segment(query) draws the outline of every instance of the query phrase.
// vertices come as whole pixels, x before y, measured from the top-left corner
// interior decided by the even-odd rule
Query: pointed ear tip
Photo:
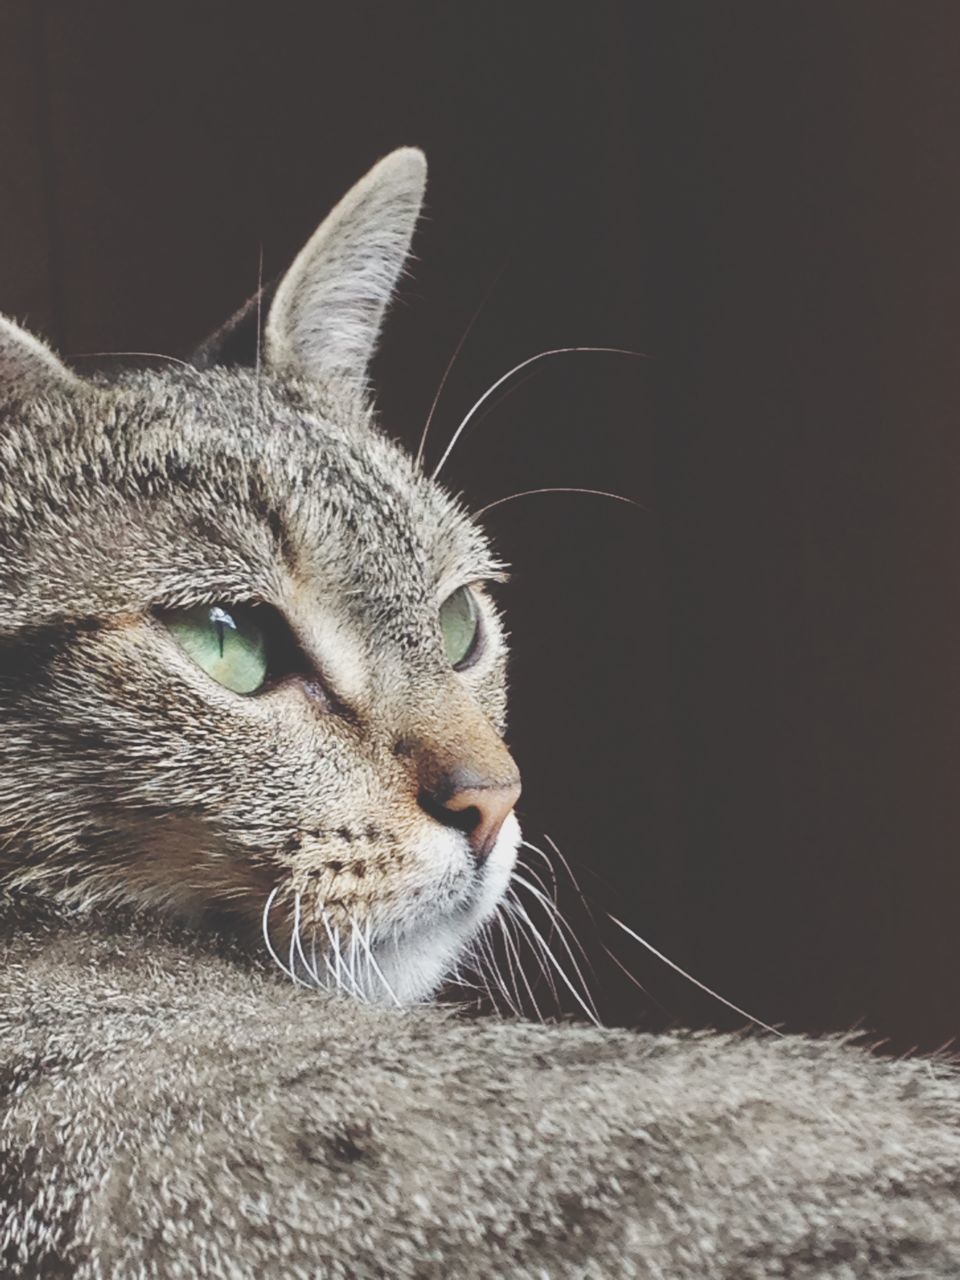
[[[403,175],[425,181],[427,170],[427,161],[425,153],[420,148],[412,146],[403,146],[392,151],[382,158],[373,168],[382,172],[388,170],[399,176]]]

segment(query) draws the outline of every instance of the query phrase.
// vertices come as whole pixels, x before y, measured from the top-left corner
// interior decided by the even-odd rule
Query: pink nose
[[[428,789],[421,790],[420,805],[440,822],[465,832],[477,863],[481,864],[490,856],[504,822],[514,808],[521,791],[520,781],[517,775],[505,781],[488,781],[467,770],[455,768],[439,779]]]

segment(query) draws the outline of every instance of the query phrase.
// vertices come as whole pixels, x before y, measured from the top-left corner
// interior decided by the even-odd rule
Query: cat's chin
[[[449,977],[471,942],[494,914],[510,880],[521,838],[519,823],[513,813],[504,823],[492,852],[477,873],[471,893],[459,905],[438,909],[433,916],[422,917],[408,929],[393,933],[386,939],[374,942],[373,951],[380,972],[379,979],[369,982],[365,997],[373,1002],[409,1004],[430,999]]]

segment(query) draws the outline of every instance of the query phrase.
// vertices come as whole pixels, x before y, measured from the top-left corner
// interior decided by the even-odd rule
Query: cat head
[[[292,974],[373,997],[420,999],[434,990],[505,892],[519,842],[517,769],[504,744],[506,647],[497,611],[483,587],[502,571],[484,536],[459,504],[377,429],[365,376],[385,310],[408,252],[426,181],[423,154],[405,148],[380,161],[323,222],[275,290],[254,369],[218,366],[208,350],[202,364],[81,379],[33,336],[0,318],[0,880],[80,904],[117,903],[164,910],[191,921],[229,920],[270,947]]]

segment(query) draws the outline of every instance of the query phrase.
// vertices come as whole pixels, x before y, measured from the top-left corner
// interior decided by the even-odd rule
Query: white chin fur
[[[494,848],[477,877],[476,891],[466,904],[417,923],[409,932],[374,943],[374,955],[382,974],[382,981],[374,981],[366,997],[377,1002],[415,1003],[431,997],[451,971],[465,947],[494,912],[507,887],[514,866],[521,837],[520,826],[512,812],[503,825]]]

